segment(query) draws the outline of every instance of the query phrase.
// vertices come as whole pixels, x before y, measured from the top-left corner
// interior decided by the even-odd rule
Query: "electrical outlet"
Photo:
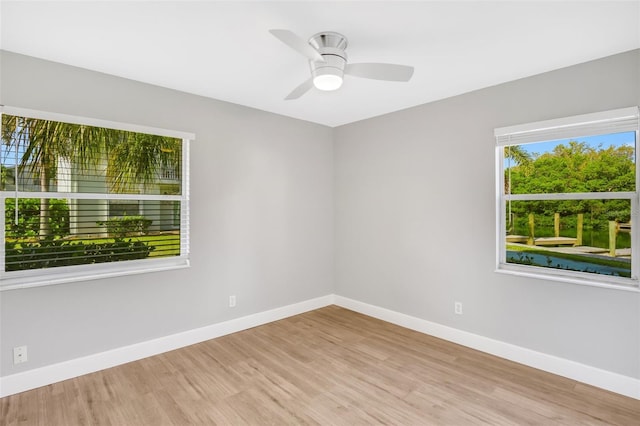
[[[229,307],[235,307],[236,305],[236,297],[235,295],[231,295],[229,298]]]
[[[14,364],[18,364],[27,362],[28,358],[27,357],[27,346],[19,346],[21,347],[17,347],[13,348],[14,362]]]
[[[458,315],[462,315],[463,313],[462,307],[462,303],[460,302],[454,302],[454,313]]]

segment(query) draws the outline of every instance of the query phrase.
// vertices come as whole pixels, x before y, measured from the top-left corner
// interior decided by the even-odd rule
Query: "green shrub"
[[[5,259],[6,271],[26,270],[86,264],[104,263],[148,258],[155,247],[143,242],[116,238],[114,242],[96,243],[71,242],[71,241],[48,239],[33,243],[21,242],[20,243],[5,241]]]
[[[15,199],[6,198],[5,203],[5,228],[7,236],[20,238],[37,236],[39,234],[40,220],[40,199],[36,198],[22,198],[18,199],[18,210],[19,214],[17,224],[15,221]],[[62,199],[49,199],[49,223],[53,236],[64,237],[70,234],[69,223],[69,208],[66,200]]]
[[[120,238],[127,236],[146,234],[153,221],[142,216],[123,216],[121,217],[114,217],[104,221],[95,222],[100,226],[106,227],[109,236]]]

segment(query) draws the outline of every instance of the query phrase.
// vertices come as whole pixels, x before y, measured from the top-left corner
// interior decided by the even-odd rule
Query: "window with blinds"
[[[497,271],[600,286],[614,286],[625,289],[637,289],[639,269],[638,236],[638,191],[637,154],[639,119],[639,107],[627,108],[496,129],[497,237]]]
[[[2,142],[0,148],[0,204],[4,210],[1,217],[4,241],[0,258],[0,289],[12,288],[135,273],[187,266],[189,253],[188,143],[194,136],[185,133],[5,107],[2,111]]]

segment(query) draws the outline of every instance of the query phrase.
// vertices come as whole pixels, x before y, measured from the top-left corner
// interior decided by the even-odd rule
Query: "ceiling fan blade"
[[[293,90],[286,98],[285,96],[285,100],[292,100],[300,98],[303,95],[312,88],[313,88],[313,79],[309,78]]]
[[[413,66],[408,66],[395,64],[379,63],[356,63],[352,64],[346,64],[345,73],[357,77],[380,80],[406,82],[410,80],[413,74],[414,70]]]
[[[311,60],[324,62],[322,55],[313,47],[291,31],[282,29],[272,29],[268,31],[283,43],[305,56]]]

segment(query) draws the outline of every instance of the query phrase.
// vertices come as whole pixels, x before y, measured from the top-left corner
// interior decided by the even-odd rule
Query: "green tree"
[[[49,192],[53,181],[57,176],[59,164],[63,160],[82,170],[95,170],[101,162],[107,161],[106,180],[111,192],[128,192],[140,185],[147,185],[156,181],[161,166],[178,161],[181,144],[179,139],[97,127],[15,116],[2,114],[2,143],[8,152],[15,150],[20,153],[19,164],[15,166],[22,174],[38,179],[40,192]],[[40,200],[39,217],[39,236],[43,239],[52,237],[50,200],[44,198]],[[166,152],[177,153],[173,155],[161,155]]]
[[[6,235],[14,238],[29,237],[34,237],[39,235],[40,221],[40,200],[35,198],[21,198],[16,201],[15,199],[5,199],[5,229]],[[69,235],[70,229],[69,207],[66,200],[62,199],[50,199],[49,205],[50,211],[50,226],[52,235],[63,237]],[[19,214],[17,222],[15,212],[16,202],[17,202]]]
[[[509,190],[514,194],[569,193],[590,192],[635,191],[635,149],[630,146],[608,147],[591,147],[585,143],[571,141],[566,144],[557,145],[553,151],[537,156],[525,165],[519,163],[505,170],[505,180],[509,181]],[[588,213],[592,216],[601,218],[597,226],[606,226],[606,220],[628,221],[630,214],[628,200],[561,200],[559,201],[526,201],[514,203],[509,207],[524,221],[529,213],[536,213],[536,220],[543,224],[546,219],[552,224],[553,214],[557,212],[563,215],[574,215],[578,213]]]
[[[12,170],[1,164],[0,165],[0,190],[6,190],[8,184],[13,181],[13,170]]]
[[[529,152],[528,152],[518,145],[504,147],[504,155],[505,159],[514,161],[521,172],[528,174],[531,169],[532,157]],[[512,184],[511,170],[513,169],[513,166],[507,168],[505,173],[506,175],[504,181],[504,190],[506,194],[510,194],[512,190],[511,186]],[[513,229],[513,224],[512,203],[509,199],[508,206],[508,226],[511,232]]]
[[[504,154],[505,158],[512,160],[518,165],[522,167],[529,166],[532,160],[532,157],[530,153],[523,149],[523,147],[518,145],[514,145],[512,146],[506,146],[504,150]]]
[[[41,192],[49,192],[52,180],[56,175],[60,159],[69,159],[82,166],[94,165],[98,162],[100,151],[100,142],[101,132],[95,128],[54,121],[20,117],[3,114],[2,119],[2,138],[8,152],[17,149],[21,154],[20,164],[15,166],[27,176],[31,176],[38,179]],[[50,223],[50,200],[43,197],[40,201],[40,209],[39,234],[42,239],[52,235]]]

